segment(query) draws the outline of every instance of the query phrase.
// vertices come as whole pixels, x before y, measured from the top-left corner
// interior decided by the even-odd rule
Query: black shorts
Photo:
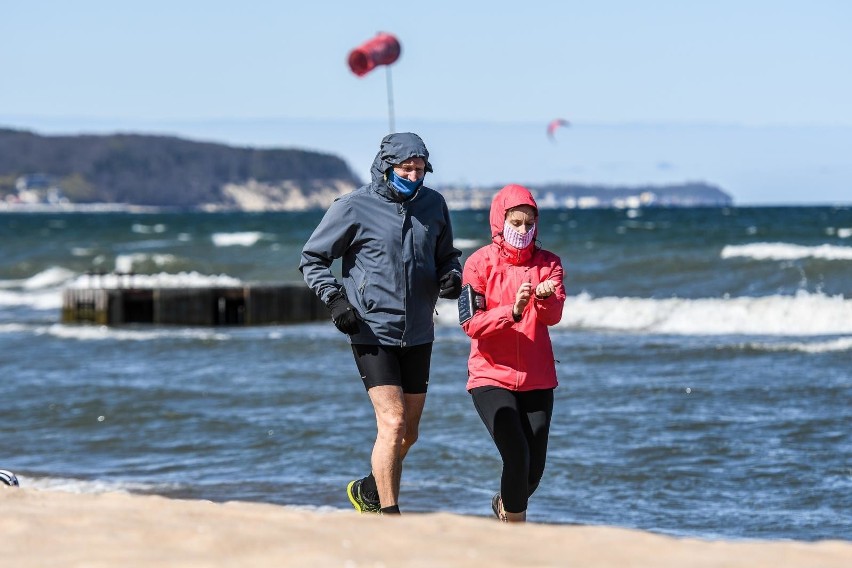
[[[410,347],[402,347],[378,345],[352,344],[352,349],[361,378],[367,390],[375,386],[393,385],[401,387],[405,394],[426,394],[428,386],[432,346],[432,342]]]

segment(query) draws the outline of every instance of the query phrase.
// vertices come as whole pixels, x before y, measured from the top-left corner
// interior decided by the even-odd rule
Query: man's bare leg
[[[402,394],[398,387],[388,386],[372,387],[368,392],[376,413],[378,433],[371,460],[372,470],[382,506],[386,507],[398,504],[399,490],[401,482],[402,462],[419,435],[419,425],[425,404],[426,394]],[[398,397],[401,393],[402,399],[402,417],[404,428],[402,439],[397,443],[400,407]],[[393,464],[390,457],[394,455],[399,457]]]
[[[404,394],[405,416],[405,422],[406,428],[400,451],[400,461],[402,462],[410,449],[417,440],[419,433],[419,425],[425,404],[426,397],[426,393],[420,394]]]
[[[382,508],[396,505],[398,500],[401,470],[401,454],[406,427],[404,396],[401,387],[386,385],[371,387],[368,393],[374,408],[377,424],[377,436],[372,453],[371,464]]]

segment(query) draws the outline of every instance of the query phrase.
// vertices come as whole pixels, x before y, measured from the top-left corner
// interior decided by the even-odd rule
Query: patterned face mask
[[[503,235],[505,241],[512,246],[518,249],[523,249],[529,246],[533,241],[535,230],[535,225],[534,223],[526,233],[522,234],[513,228],[507,219],[504,224]]]

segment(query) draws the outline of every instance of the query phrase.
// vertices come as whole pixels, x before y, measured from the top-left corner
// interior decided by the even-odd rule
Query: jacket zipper
[[[516,391],[519,390],[520,384],[521,369],[520,350],[520,334],[516,334],[516,365],[515,388]],[[520,281],[516,283],[516,289],[523,283],[526,272],[525,270],[521,275]],[[522,312],[521,317],[521,323],[523,320],[524,312]],[[519,268],[518,266],[515,271],[517,273]]]

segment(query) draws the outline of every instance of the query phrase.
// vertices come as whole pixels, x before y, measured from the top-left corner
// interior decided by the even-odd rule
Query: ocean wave
[[[142,288],[194,288],[210,286],[230,287],[243,285],[241,280],[224,274],[216,275],[204,275],[194,271],[190,272],[146,274],[79,274],[61,267],[52,267],[26,279],[0,281],[0,306],[22,306],[40,310],[59,310],[62,306],[62,288],[95,288],[112,289],[133,287]]]
[[[131,228],[132,232],[140,234],[162,233],[166,231],[166,227],[164,224],[160,223],[152,225],[147,225],[139,223],[134,223]]]
[[[818,293],[800,292],[792,296],[777,295],[758,297],[684,299],[680,298],[657,299],[630,297],[607,297],[595,298],[586,293],[567,298],[558,329],[566,329],[687,335],[749,335],[804,336],[852,334],[852,300]],[[439,307],[438,321],[443,325],[457,325],[457,311],[448,303]]]
[[[216,275],[204,275],[194,271],[189,272],[123,275],[110,273],[104,274],[83,275],[77,276],[74,280],[67,283],[68,287],[75,288],[105,288],[109,289],[135,287],[140,288],[192,288],[210,286],[240,286],[243,282],[239,279],[224,274]]]
[[[454,241],[454,247],[461,249],[474,249],[484,245],[485,241],[480,240],[476,239],[460,238],[456,238]]]
[[[93,248],[81,247],[72,247],[71,252],[72,256],[81,257],[85,257],[94,255],[97,251]]]
[[[211,238],[215,246],[219,247],[236,246],[242,246],[246,247],[255,245],[265,235],[261,232],[236,232],[232,233],[216,233],[212,234]]]
[[[840,238],[844,239],[852,237],[852,227],[828,227],[825,231],[826,234],[831,236],[835,235]]]
[[[120,327],[111,327],[103,325],[69,325],[57,323],[47,324],[35,324],[7,323],[0,325],[0,334],[30,334],[36,336],[49,336],[61,339],[71,339],[83,341],[100,341],[104,340],[119,341],[147,341],[163,339],[198,341],[226,341],[232,338],[230,334],[219,331],[211,327],[203,328],[187,328],[163,326],[138,327],[134,328]]]
[[[5,290],[0,290],[0,306],[23,306],[32,308],[36,310],[57,310],[61,308],[62,303],[61,292],[54,290],[25,291]]]
[[[31,331],[34,326],[25,324],[15,323],[8,323],[4,324],[0,324],[0,334],[5,333],[18,333],[22,332]]]
[[[815,354],[839,352],[852,351],[852,337],[841,337],[833,339],[821,341],[807,342],[802,341],[773,343],[753,342],[743,344],[741,348],[752,351],[775,352],[797,352]]]
[[[21,288],[24,284],[26,280],[16,279],[11,279],[7,280],[0,280],[0,290],[4,289]]]
[[[98,341],[102,340],[123,341],[148,341],[167,338],[183,340],[222,341],[230,339],[228,334],[216,331],[211,328],[194,329],[161,327],[139,328],[130,329],[126,328],[90,325],[75,325],[54,324],[47,326],[42,326],[34,330],[36,335],[48,335],[63,339],[71,339],[83,341]]]
[[[54,287],[67,281],[75,276],[75,272],[62,267],[51,267],[25,280],[23,284],[23,289],[31,290],[44,289]]]
[[[728,334],[792,336],[852,334],[852,300],[816,293],[800,292],[793,296],[782,296],[691,299],[595,298],[585,294],[568,299],[560,326],[576,328],[692,335],[719,335]]]
[[[852,247],[847,247],[824,244],[816,246],[807,246],[784,243],[771,243],[766,242],[743,245],[727,245],[722,249],[721,258],[725,259],[739,257],[751,258],[757,260],[794,260],[806,258],[811,258],[827,260],[852,260]]]
[[[112,492],[123,492],[128,493],[137,492],[144,493],[178,489],[180,486],[176,484],[153,484],[121,481],[87,480],[53,477],[32,477],[15,473],[21,487],[53,491],[60,491],[68,493],[93,494]]]
[[[120,254],[116,257],[115,264],[115,271],[126,273],[133,271],[134,265],[139,265],[145,263],[152,263],[158,267],[166,266],[175,262],[177,258],[171,254],[157,254],[133,253],[131,254]]]

